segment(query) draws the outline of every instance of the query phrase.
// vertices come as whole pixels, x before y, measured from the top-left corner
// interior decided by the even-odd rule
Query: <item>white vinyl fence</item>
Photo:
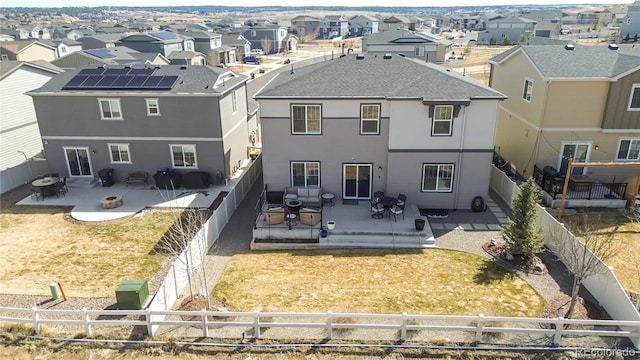
[[[587,278],[583,282],[584,286],[613,319],[622,320],[640,321],[640,314],[632,302],[610,267],[598,259],[602,271],[598,274]],[[544,207],[540,207],[538,213],[538,224],[542,226],[546,246],[557,255],[565,265],[569,258],[563,251],[569,251],[573,246],[560,246],[559,241],[573,241],[575,246],[584,246],[565,226],[548,213]],[[508,204],[512,204],[513,199],[519,191],[518,185],[497,168],[492,165],[491,182],[491,188]],[[632,339],[636,347],[640,347],[640,334]]]
[[[30,160],[14,167],[8,168],[0,171],[0,193],[4,193],[17,187],[22,185],[27,181],[32,179],[39,175],[49,173],[47,161],[44,159],[30,159]]]
[[[189,282],[189,276],[195,276],[195,270],[199,268],[207,252],[216,241],[236,209],[254,184],[262,175],[262,157],[261,156],[238,170],[237,177],[230,180],[228,194],[203,227],[195,236],[188,247],[173,263],[159,289],[146,309],[154,311],[165,311],[171,309]],[[154,312],[148,321],[158,322],[165,318],[165,314]],[[153,334],[159,325],[154,325],[149,330],[149,334]]]

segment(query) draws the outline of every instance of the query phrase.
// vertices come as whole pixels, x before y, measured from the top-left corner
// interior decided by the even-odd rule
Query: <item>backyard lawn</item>
[[[42,295],[49,294],[49,284],[55,281],[61,283],[67,297],[112,297],[117,286],[124,279],[143,279],[150,280],[161,268],[166,256],[152,254],[152,249],[177,217],[178,212],[149,212],[139,216],[102,223],[81,223],[69,218],[67,209],[55,207],[23,207],[15,206],[0,212],[0,291],[5,294],[19,294]]]
[[[233,256],[214,290],[215,297],[240,311],[260,310],[264,311],[319,312],[331,311],[343,312],[399,313],[405,311],[412,313],[433,314],[476,314],[514,316],[539,316],[544,308],[544,301],[525,281],[488,260],[476,255],[450,250],[430,249],[422,251],[362,250],[324,250],[281,252],[253,252]]]

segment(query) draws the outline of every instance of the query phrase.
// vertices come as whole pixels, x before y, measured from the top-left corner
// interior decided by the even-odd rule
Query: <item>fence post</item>
[[[91,336],[92,335],[92,331],[89,317],[87,308],[82,308],[82,317],[86,334],[89,336]]]
[[[145,315],[147,323],[147,331],[149,336],[153,336],[154,334],[152,322],[151,317],[151,312],[148,308],[146,311],[145,309]]]
[[[32,307],[33,317],[34,326],[34,330],[36,334],[39,334],[40,332],[39,315],[37,311],[38,310],[37,307]]]
[[[327,311],[327,339],[331,340],[332,338],[332,311]]]
[[[203,309],[201,310],[202,314],[202,319],[203,333],[203,337],[205,337],[205,338],[209,336],[208,321],[207,314],[207,310],[205,309]]]
[[[562,333],[564,329],[564,327],[565,319],[561,317],[558,317],[555,322],[555,326],[556,326],[554,335],[553,344],[554,345],[560,345]]]
[[[400,335],[400,340],[404,342],[406,340],[407,334],[407,312],[403,312],[402,315],[402,321]]]
[[[257,339],[259,339],[261,334],[260,333],[260,312],[256,310],[252,313],[254,313],[254,337]]]
[[[479,313],[478,318],[476,329],[475,339],[476,343],[480,343],[482,339],[482,336],[484,324],[484,315]]]

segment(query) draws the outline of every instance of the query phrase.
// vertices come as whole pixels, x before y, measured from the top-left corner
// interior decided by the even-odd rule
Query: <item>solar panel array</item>
[[[100,68],[93,68],[82,70],[63,86],[62,90],[166,90],[170,90],[179,76],[164,76],[152,75],[156,69],[142,68],[114,68],[110,69]]]
[[[165,40],[176,39],[176,34],[168,31],[163,31],[161,32],[157,32],[149,33],[152,35],[158,38]]]

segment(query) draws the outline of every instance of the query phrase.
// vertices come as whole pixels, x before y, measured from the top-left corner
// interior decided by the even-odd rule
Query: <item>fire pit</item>
[[[114,196],[109,196],[104,198],[101,200],[101,204],[102,208],[106,209],[110,209],[115,208],[122,206],[123,202],[122,196],[120,195],[112,195]]]

